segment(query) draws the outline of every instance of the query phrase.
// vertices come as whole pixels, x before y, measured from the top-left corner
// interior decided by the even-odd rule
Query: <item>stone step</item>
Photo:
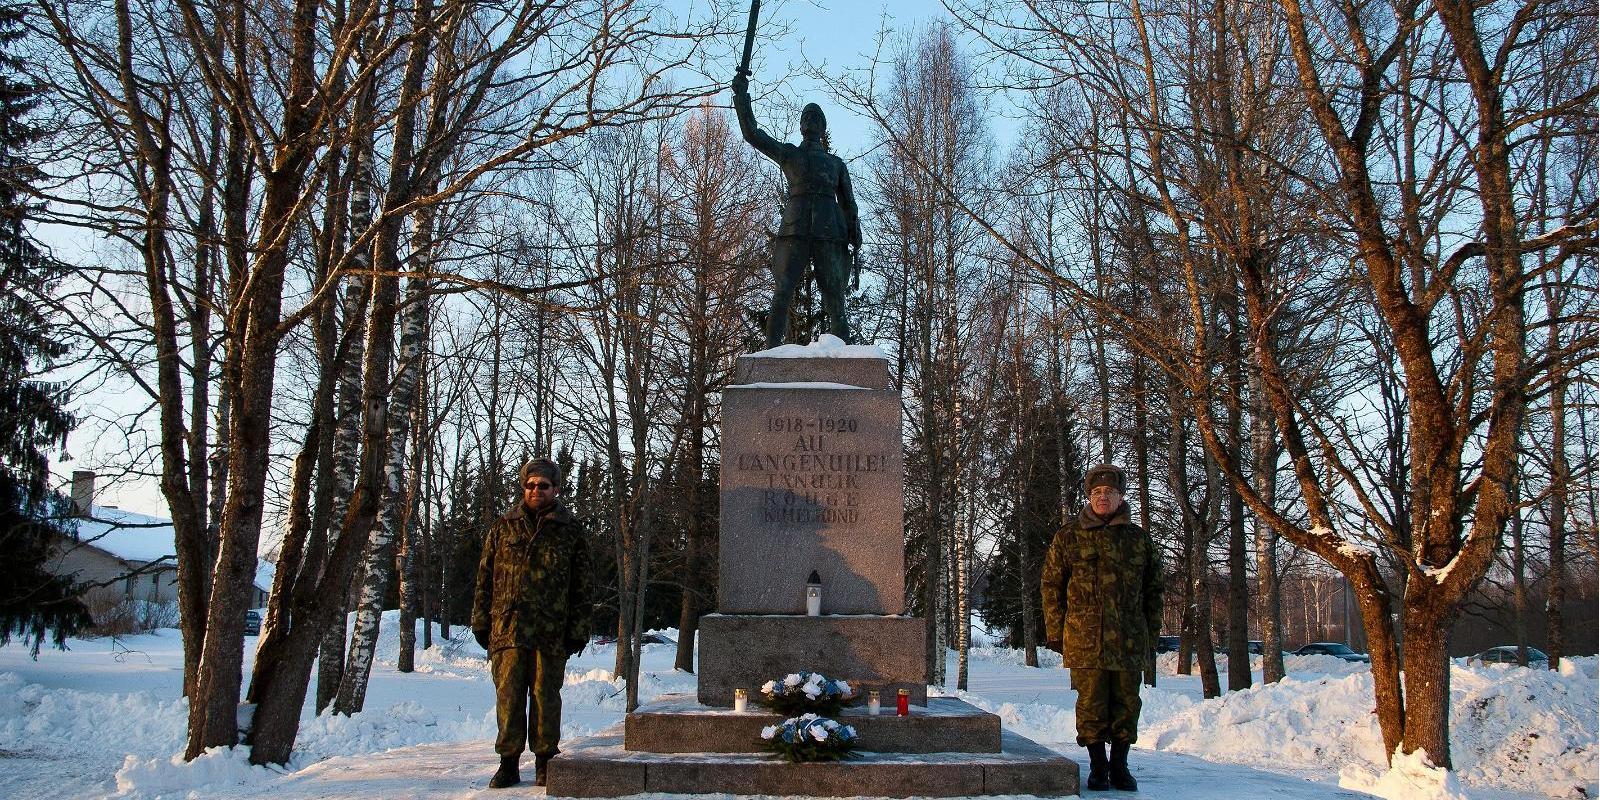
[[[625,749],[632,751],[664,753],[704,752],[727,753],[765,752],[758,734],[763,727],[780,723],[786,717],[751,703],[751,711],[736,713],[732,709],[702,705],[690,694],[665,695],[640,707],[626,718]],[[959,752],[992,753],[1001,752],[1001,727],[999,718],[964,701],[947,697],[928,698],[926,706],[911,706],[909,717],[895,717],[892,697],[880,716],[871,716],[863,706],[843,708],[836,718],[856,728],[861,748],[878,752],[915,753]]]
[[[1078,794],[1079,770],[1076,762],[1008,730],[1003,733],[1001,753],[932,753],[920,754],[861,752],[856,759],[839,762],[793,764],[771,754],[719,753],[655,753],[625,750],[622,724],[571,744],[551,761],[547,777],[548,797],[619,797],[639,793],[708,794],[834,797],[865,796],[881,797],[1006,795],[1067,796]]]

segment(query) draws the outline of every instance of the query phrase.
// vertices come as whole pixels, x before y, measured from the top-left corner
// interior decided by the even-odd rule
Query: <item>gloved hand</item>
[[[485,629],[474,629],[472,632],[475,639],[480,646],[487,652],[489,649],[489,631]]]

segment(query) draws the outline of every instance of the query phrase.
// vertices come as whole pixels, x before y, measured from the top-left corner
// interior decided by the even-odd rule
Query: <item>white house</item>
[[[92,503],[94,473],[75,473],[73,495],[75,510],[82,515],[87,507],[88,513],[72,520],[76,536],[60,538],[48,567],[56,574],[69,575],[76,581],[95,585],[85,594],[92,608],[111,606],[124,599],[174,604],[177,600],[175,531],[170,520]],[[250,606],[257,608],[265,606],[271,584],[273,565],[263,559],[258,565]]]

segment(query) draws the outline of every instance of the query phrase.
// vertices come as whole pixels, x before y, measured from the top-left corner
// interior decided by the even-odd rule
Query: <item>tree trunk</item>
[[[255,263],[238,328],[242,343],[223,371],[233,377],[235,408],[229,432],[228,496],[223,508],[217,564],[209,605],[198,683],[185,757],[191,760],[215,745],[232,746],[238,740],[238,709],[242,671],[244,615],[253,585],[270,449],[270,424],[283,289],[288,258],[288,242],[279,234],[293,225],[305,172],[315,148],[310,132],[317,123],[313,110],[315,37],[319,5],[301,0],[293,7],[290,24],[292,42],[287,70],[288,97],[284,101],[280,138],[273,147],[274,170],[266,174],[261,199],[261,229],[254,249]]]
[[[1404,701],[1404,743],[1406,752],[1426,751],[1429,760],[1434,766],[1449,769],[1452,765],[1448,734],[1450,682],[1450,661],[1447,653],[1449,620],[1411,604],[1419,598],[1408,597],[1405,617],[1403,646],[1405,669],[1403,673]]]
[[[1134,461],[1136,473],[1139,523],[1146,531],[1150,530],[1150,515],[1153,502],[1151,492],[1149,428],[1150,420],[1148,394],[1144,358],[1135,352],[1132,357],[1130,387],[1134,408],[1133,428],[1131,434]],[[1153,647],[1146,657],[1144,676],[1145,685],[1157,686],[1157,671],[1156,654]],[[1134,300],[1136,305],[1141,303],[1139,288],[1134,288]]]
[[[693,276],[692,298],[685,322],[689,337],[685,389],[685,417],[683,421],[687,435],[686,462],[682,472],[687,478],[685,497],[687,504],[686,534],[678,642],[674,668],[693,674],[695,647],[699,618],[706,604],[701,592],[700,574],[704,569],[706,502],[702,495],[705,485],[705,435],[707,427],[711,336],[709,274],[712,260],[718,256],[704,232],[713,228],[710,218],[701,218],[695,228],[698,235],[692,241],[699,254]]]
[[[971,617],[969,584],[970,578],[970,560],[969,535],[967,531],[961,531],[958,535],[957,567],[954,582],[957,594],[956,601],[956,646],[958,658],[957,683],[956,688],[960,691],[967,691],[968,683]],[[971,527],[972,511],[969,507],[966,527]]]
[[[417,578],[418,605],[422,619],[422,646],[425,651],[433,646],[432,628],[438,617],[436,586],[432,564],[434,557],[432,519],[432,504],[426,499],[433,494],[434,462],[433,439],[437,424],[434,420],[430,394],[432,389],[431,359],[426,359],[421,377],[419,412],[427,424],[418,424],[420,469],[420,486],[414,499],[414,508],[418,510],[417,518],[420,525],[417,557],[419,568]],[[424,341],[431,341],[431,331],[424,334]]]
[[[298,731],[298,720],[308,683],[305,677],[310,668],[312,654],[325,634],[336,634],[342,642],[344,612],[352,583],[379,515],[388,472],[389,369],[393,356],[398,300],[397,279],[391,277],[374,282],[362,375],[361,460],[338,538],[332,550],[321,581],[297,597],[291,625],[307,624],[304,632],[293,631],[278,673],[263,678],[262,697],[252,732],[252,764],[286,763]]]
[[[419,390],[413,410],[411,471],[404,497],[404,511],[400,524],[399,549],[396,570],[399,580],[399,650],[396,667],[400,673],[413,673],[416,644],[416,626],[420,608],[421,568],[420,538],[418,514],[422,472],[422,439],[428,423],[425,415],[426,403],[419,386]],[[426,368],[422,362],[416,368],[420,375]],[[419,305],[426,306],[426,297],[418,298]],[[425,360],[425,355],[419,353],[419,361]]]
[[[379,631],[383,601],[394,573],[394,545],[410,501],[406,494],[406,452],[411,443],[410,428],[417,398],[416,388],[421,370],[423,317],[426,309],[427,281],[415,278],[408,280],[407,305],[400,337],[399,365],[386,411],[388,419],[385,487],[379,517],[369,542],[366,564],[347,661],[334,710],[349,716],[362,710]],[[375,311],[386,304],[393,304],[397,278],[381,274],[377,278]],[[391,273],[399,266],[396,258],[385,271]],[[373,341],[381,338],[374,329]],[[381,322],[376,313],[372,324]],[[386,237],[380,235],[379,242],[385,244]]]
[[[1230,484],[1219,479],[1214,482],[1216,491],[1226,491],[1228,503],[1228,559],[1229,577],[1227,601],[1228,619],[1228,690],[1233,691],[1251,688],[1252,683],[1249,648],[1248,611],[1250,603],[1246,565],[1245,509],[1242,495]],[[1238,298],[1231,281],[1221,298],[1230,329],[1227,335],[1229,392],[1226,400],[1229,441],[1240,451],[1236,457],[1241,462],[1246,445],[1243,427],[1244,364],[1242,319],[1238,309]]]
[[[333,468],[330,481],[327,546],[330,550],[337,546],[337,532],[343,529],[355,491],[362,429],[362,366],[366,359],[367,321],[371,292],[372,248],[369,242],[349,253],[350,268],[343,278],[341,352],[337,368],[339,402],[332,445]],[[318,665],[315,707],[319,713],[326,709],[337,694],[344,663],[345,622],[342,615],[348,608],[348,600],[342,602],[341,620],[323,632],[318,647]],[[359,237],[371,228],[373,193],[369,160],[370,141],[353,145],[348,176],[350,214],[348,231],[352,237]],[[358,111],[367,108],[364,102],[357,105]]]
[[[630,627],[634,634],[629,641],[630,656],[628,663],[629,671],[626,675],[626,709],[630,714],[639,707],[639,683],[641,667],[645,596],[648,583],[651,517],[651,505],[646,502],[640,510],[635,554],[633,559],[636,572],[633,592],[634,602],[627,612],[631,619]]]
[[[1567,524],[1567,494],[1569,490],[1570,470],[1566,454],[1565,420],[1566,408],[1566,383],[1563,374],[1555,382],[1551,394],[1552,442],[1550,508],[1548,519],[1549,541],[1549,564],[1547,582],[1545,618],[1548,667],[1553,670],[1560,669],[1560,661],[1566,654],[1564,615],[1567,586],[1566,530]]]
[[[330,360],[321,364],[310,420],[302,447],[294,462],[291,480],[288,521],[257,648],[251,683],[246,693],[247,702],[259,705],[261,698],[257,676],[273,674],[281,662],[290,628],[289,613],[296,584],[301,580],[314,581],[304,568],[313,519],[313,478],[323,443],[330,434],[329,425],[334,395],[333,366]],[[318,329],[327,333],[333,310],[326,307],[318,312]]]
[[[406,510],[406,455],[421,365],[423,319],[426,309],[426,279],[408,279],[407,306],[403,319],[394,387],[381,387],[389,396],[379,399],[364,391],[368,414],[378,411],[385,415],[386,431],[379,441],[384,447],[385,479],[382,493],[374,498],[381,510],[368,545],[348,659],[333,710],[351,715],[362,709],[381,619],[381,606],[394,570],[394,542]],[[399,274],[403,266],[399,256],[399,239],[405,216],[393,212],[411,200],[417,183],[413,174],[418,103],[422,91],[423,75],[432,47],[432,2],[423,0],[413,8],[412,34],[397,104],[399,110],[393,134],[389,178],[372,252],[376,270],[369,341],[382,346],[386,360],[394,346]],[[386,378],[390,365],[386,362],[379,367]]]
[[[1254,525],[1256,544],[1258,616],[1263,645],[1263,683],[1272,683],[1282,680],[1286,676],[1282,653],[1284,648],[1282,617],[1281,585],[1277,564],[1278,532],[1261,515],[1256,515]],[[1278,451],[1275,432],[1269,415],[1258,410],[1253,416],[1254,451],[1252,460],[1257,491],[1264,502],[1270,505],[1276,501],[1276,470]]]
[[[1560,291],[1546,287],[1545,294],[1549,322],[1547,348],[1551,356],[1552,368],[1550,397],[1551,441],[1549,509],[1547,520],[1549,543],[1545,616],[1546,646],[1549,670],[1560,670],[1560,660],[1567,655],[1564,616],[1567,588],[1567,562],[1566,551],[1568,499],[1571,488],[1571,472],[1567,455],[1566,421],[1568,380],[1566,367],[1561,356],[1562,344],[1557,322],[1561,317]]]
[[[694,672],[695,641],[702,600],[699,592],[701,565],[703,503],[701,496],[703,485],[703,435],[704,425],[701,386],[703,380],[696,366],[691,366],[690,389],[691,395],[688,399],[689,417],[684,424],[688,427],[689,443],[688,460],[684,472],[688,481],[685,491],[687,510],[685,547],[679,623],[679,635],[675,660],[675,669],[690,673]],[[692,363],[697,365],[701,362],[697,356]]]
[[[1512,517],[1510,524],[1510,535],[1511,575],[1513,583],[1512,603],[1513,607],[1513,642],[1517,650],[1518,664],[1524,667],[1528,665],[1528,616],[1529,608],[1523,518],[1520,512]],[[1511,488],[1511,504],[1516,508],[1520,492],[1520,471]]]

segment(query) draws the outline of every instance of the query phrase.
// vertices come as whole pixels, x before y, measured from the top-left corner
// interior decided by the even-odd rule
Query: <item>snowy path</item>
[[[73,641],[70,652],[45,651],[32,661],[23,647],[0,647],[0,799],[109,798],[120,800],[351,800],[503,798],[543,796],[543,789],[486,790],[494,764],[492,690],[481,651],[470,643],[418,652],[416,673],[402,675],[392,669],[397,648],[393,613],[386,614],[365,711],[351,717],[305,714],[291,765],[272,769],[248,766],[245,751],[217,749],[188,764],[173,757],[183,749],[186,706],[180,695],[182,654],[176,630],[129,638],[114,647],[110,640]],[[1163,674],[1157,687],[1145,689],[1139,741],[1129,761],[1143,788],[1139,793],[1089,793],[1091,797],[1219,800],[1371,797],[1339,786],[1343,770],[1351,787],[1377,789],[1384,759],[1371,712],[1371,680],[1364,667],[1318,657],[1291,661],[1289,680],[1205,701],[1196,676]],[[1599,797],[1596,659],[1589,656],[1561,672],[1457,666],[1452,670],[1452,747],[1457,770],[1445,792],[1387,788],[1387,797],[1468,800]],[[1086,753],[1074,744],[1074,697],[1064,670],[1027,668],[1016,651],[980,647],[972,652],[970,691],[952,693],[1000,716],[1004,726],[1084,763]],[[611,678],[612,648],[593,648],[569,662],[564,690],[563,738],[589,735],[623,718],[623,684]],[[671,645],[646,646],[640,699],[694,689],[694,676],[674,671]],[[645,795],[643,800],[670,800],[670,795]]]

